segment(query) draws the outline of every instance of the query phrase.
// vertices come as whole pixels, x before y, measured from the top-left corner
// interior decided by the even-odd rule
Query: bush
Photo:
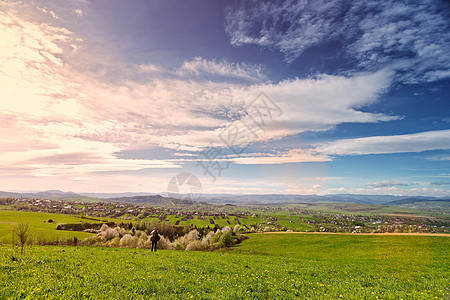
[[[195,229],[194,229],[187,234],[177,239],[176,239],[175,243],[176,241],[180,246],[182,249],[186,249],[187,245],[193,241],[199,240],[199,232]]]
[[[115,229],[118,233],[120,238],[121,238],[126,234],[126,230],[120,227],[116,227]]]
[[[143,246],[144,248],[149,249],[151,248],[151,241],[149,237],[144,243]]]
[[[119,247],[120,239],[119,235],[114,237],[106,244],[110,247]]]
[[[120,240],[119,245],[121,247],[128,247],[135,248],[137,245],[138,238],[136,237],[134,237],[129,234],[125,234]]]
[[[198,251],[202,250],[202,242],[201,244],[200,240],[196,240],[192,241],[187,245],[186,250],[189,251]]]
[[[114,238],[115,237],[119,237],[119,233],[115,230],[111,228],[107,228],[106,230],[101,233],[102,234],[104,239],[108,241]]]
[[[144,248],[145,246],[145,242],[147,241],[139,238],[138,239],[136,247],[139,248]]]
[[[213,244],[217,243],[222,235],[222,232],[218,229],[212,238],[210,243]]]
[[[211,231],[202,239],[201,244],[203,249],[208,249],[212,247],[211,241],[214,236],[214,231]]]
[[[158,249],[171,250],[175,249],[174,248],[172,244],[169,239],[167,239],[163,236],[161,234],[161,239],[159,241],[157,245]]]
[[[173,242],[175,243],[172,243],[173,248],[176,250],[182,250],[184,249],[181,244],[177,241]]]
[[[144,231],[140,233],[142,234],[139,235],[139,239],[143,239],[145,242],[148,238],[148,236]]]
[[[233,237],[231,231],[225,231],[227,232],[223,233],[219,240],[219,242],[218,246],[221,247],[229,247],[233,245],[234,244]]]
[[[85,238],[82,242],[83,245],[98,245],[105,241],[104,240],[103,236],[100,234],[98,234],[98,235]]]
[[[223,227],[221,231],[223,232],[221,233],[229,232],[227,231],[232,231],[231,227],[230,226],[227,226]]]
[[[139,237],[139,239],[137,245],[138,248],[146,248],[145,243],[147,242],[148,238],[147,234],[144,232],[142,232]],[[151,248],[151,243],[150,246]]]

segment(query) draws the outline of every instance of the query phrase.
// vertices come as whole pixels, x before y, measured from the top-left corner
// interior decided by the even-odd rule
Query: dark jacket
[[[158,230],[154,230],[151,232],[150,239],[153,242],[158,242],[160,239],[160,237],[157,231]]]

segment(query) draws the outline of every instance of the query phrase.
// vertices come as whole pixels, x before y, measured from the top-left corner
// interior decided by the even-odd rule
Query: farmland
[[[447,210],[434,211],[379,205],[343,203],[308,203],[286,204],[277,206],[249,205],[213,205],[205,203],[186,204],[173,202],[160,196],[154,206],[150,203],[139,205],[129,203],[103,202],[90,203],[48,199],[14,199],[4,200],[0,208],[22,211],[57,213],[93,218],[97,220],[118,220],[118,222],[164,222],[178,226],[221,228],[228,226],[240,225],[247,231],[281,231],[291,230],[295,231],[332,232],[426,232],[443,233],[448,232],[450,220]],[[162,205],[163,200],[168,203]]]
[[[315,299],[447,299],[449,291],[449,258],[450,240],[446,237],[325,235],[313,234],[306,235],[292,234],[249,234],[249,239],[227,251],[204,252],[178,251],[160,251],[152,253],[145,249],[58,246],[28,246],[24,255],[20,257],[17,247],[1,246],[0,255],[0,294],[7,298],[39,298],[58,299],[65,298],[126,299]]]

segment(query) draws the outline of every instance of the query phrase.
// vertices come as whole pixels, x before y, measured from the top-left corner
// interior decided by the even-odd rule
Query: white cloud
[[[200,57],[196,57],[186,61],[180,66],[173,69],[169,69],[149,63],[137,66],[137,70],[143,75],[149,75],[148,79],[160,78],[163,77],[180,80],[210,81],[213,82],[227,82],[233,81],[247,84],[261,82],[266,79],[262,66],[258,65],[251,65],[244,63],[235,63],[224,60],[218,61],[214,60],[208,60]]]
[[[55,12],[50,10],[50,11],[44,8],[36,7],[37,10],[42,12],[46,14],[50,14],[53,18],[57,20],[61,20],[61,18],[57,16]]]
[[[200,57],[197,57],[189,61],[184,62],[180,69],[176,73],[187,77],[198,76],[206,76],[207,78],[212,76],[215,78],[220,77],[229,78],[233,78],[241,80],[245,80],[251,82],[260,81],[266,77],[263,73],[261,66],[251,66],[244,63],[232,63],[224,61],[218,62],[215,60],[207,60]]]
[[[281,2],[257,1],[243,1],[240,8],[236,10],[230,10],[226,15],[226,31],[230,37],[231,45],[240,46],[244,44],[253,44],[278,48],[282,52],[286,54],[287,61],[291,62],[303,52],[307,48],[319,44],[325,40],[332,39],[338,36],[340,32],[336,30],[336,24],[339,20],[339,12],[342,6],[342,1],[324,1],[323,0],[310,2],[302,1],[287,1]]]
[[[255,164],[259,165],[264,164],[283,164],[287,163],[310,162],[321,162],[330,161],[331,159],[327,156],[317,153],[311,150],[303,149],[293,149],[288,151],[270,155],[262,153],[256,154],[239,155],[238,157],[233,158],[229,159],[236,164]]]
[[[226,29],[232,45],[239,46],[246,44],[254,44],[266,47],[275,48],[284,53],[287,61],[292,62],[308,48],[327,42],[345,41],[344,51],[350,56],[358,60],[360,66],[366,70],[372,70],[394,65],[403,81],[413,83],[419,81],[434,81],[450,76],[450,59],[447,54],[450,50],[450,23],[446,5],[431,0],[415,2],[390,1],[376,2],[358,0],[348,1],[335,0],[331,1],[284,1],[280,2],[260,1],[242,1],[240,6],[229,10],[226,15]],[[396,65],[399,60],[404,60],[401,64]],[[406,64],[407,70],[403,69]]]
[[[187,62],[175,71],[149,65],[141,66],[141,72],[178,73],[179,77],[151,77],[144,81],[131,80],[111,83],[97,79],[86,72],[81,75],[72,69],[66,57],[74,49],[69,45],[81,43],[68,29],[22,20],[14,14],[3,13],[1,23],[3,35],[9,46],[1,54],[0,59],[4,67],[0,72],[0,87],[5,96],[1,104],[2,118],[10,122],[2,128],[3,146],[2,151],[21,159],[26,159],[20,152],[32,153],[36,159],[49,156],[51,151],[56,155],[75,153],[90,153],[101,157],[107,171],[110,164],[120,169],[158,166],[175,167],[177,163],[135,161],[129,163],[114,158],[114,153],[129,149],[153,146],[191,151],[197,151],[211,143],[221,143],[218,135],[226,125],[238,119],[248,123],[253,121],[245,113],[245,108],[261,92],[267,93],[282,110],[282,115],[267,123],[264,131],[259,131],[256,140],[264,141],[310,130],[326,130],[341,122],[374,122],[391,120],[397,117],[360,112],[356,108],[373,102],[390,85],[391,73],[384,70],[374,73],[362,73],[351,76],[319,76],[315,78],[287,80],[282,82],[253,84],[240,82],[207,81],[186,79],[188,73],[212,75],[251,79],[264,77],[260,68],[243,64],[209,61],[199,58]],[[293,150],[278,156],[244,157],[235,161],[240,164],[257,163],[273,164],[306,161],[323,161],[329,158],[303,150]],[[96,165],[78,169],[87,172],[101,169]],[[103,150],[103,156],[93,150],[98,147]],[[37,161],[33,166],[41,170]],[[20,132],[24,133],[20,137],[15,135]]]
[[[88,51],[75,51],[84,41],[64,27],[33,22],[12,11],[0,11],[0,31],[6,46],[0,53],[0,89],[2,93],[0,120],[4,125],[0,129],[1,148],[0,154],[4,159],[4,177],[20,187],[19,177],[44,177],[91,178],[100,184],[97,173],[101,172],[142,170],[148,168],[179,168],[183,160],[121,159],[116,154],[126,150],[154,147],[171,148],[180,151],[197,151],[211,143],[220,144],[219,134],[225,126],[237,120],[249,123],[253,121],[246,113],[246,107],[262,92],[266,93],[283,112],[266,123],[264,130],[259,130],[255,141],[265,141],[311,130],[326,130],[344,122],[368,123],[393,120],[398,117],[359,111],[359,107],[373,103],[391,85],[392,73],[387,70],[338,76],[321,75],[313,78],[285,80],[277,83],[261,82],[265,78],[261,66],[201,59],[188,60],[178,68],[170,70],[150,64],[136,67],[150,76],[134,80],[132,76],[121,81],[112,82],[88,72],[78,73],[70,62],[77,61],[95,61]],[[328,161],[327,155],[306,149],[295,149],[273,155],[265,154],[232,158],[236,164],[276,164],[311,161]],[[125,74],[135,70],[122,69],[120,65],[116,68]],[[226,77],[237,79],[233,81],[222,80]],[[204,80],[209,77],[217,80]]]
[[[76,16],[81,17],[83,16],[83,11],[80,9],[75,9],[74,11],[76,15]]]
[[[375,154],[392,153],[419,152],[433,150],[450,149],[450,130],[439,130],[402,135],[384,136],[379,136],[351,139],[345,139],[327,143],[318,147],[317,151],[330,155],[358,155]]]

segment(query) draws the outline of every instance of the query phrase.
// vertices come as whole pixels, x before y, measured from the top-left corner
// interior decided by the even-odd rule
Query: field
[[[445,237],[295,234],[249,234],[249,239],[227,251],[213,252],[161,251],[154,253],[144,249],[56,246],[26,246],[25,254],[21,256],[17,247],[0,246],[0,294],[2,298],[95,299],[337,299],[449,299],[450,239]]]
[[[90,220],[84,220],[78,217],[67,215],[46,213],[24,212],[4,210],[0,210],[0,242],[11,242],[12,238],[12,233],[11,229],[12,225],[20,220],[28,222],[32,228],[32,238],[36,240],[52,241],[72,239],[76,237],[81,240],[93,234],[83,232],[72,232],[56,230],[57,225],[61,223],[80,223],[81,221],[94,222]],[[55,222],[51,223],[43,222],[50,220],[51,219]]]

